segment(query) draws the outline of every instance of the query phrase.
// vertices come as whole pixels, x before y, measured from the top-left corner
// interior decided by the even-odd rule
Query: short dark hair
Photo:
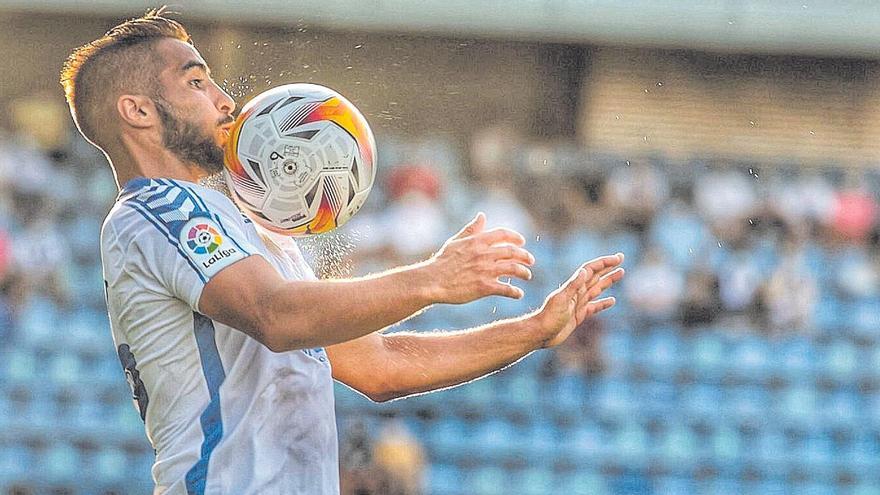
[[[64,63],[60,79],[73,118],[81,133],[90,141],[100,147],[98,132],[101,105],[115,105],[115,99],[121,94],[129,93],[156,96],[160,93],[158,74],[155,68],[161,62],[153,52],[154,44],[161,39],[170,38],[192,44],[191,37],[180,23],[167,17],[168,9],[164,7],[147,11],[142,17],[128,20],[112,28],[103,36],[74,50]]]

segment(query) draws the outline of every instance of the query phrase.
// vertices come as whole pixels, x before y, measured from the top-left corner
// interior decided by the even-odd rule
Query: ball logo
[[[191,251],[197,254],[209,254],[214,252],[222,245],[223,241],[222,236],[212,226],[202,223],[191,227],[187,235],[187,245]]]

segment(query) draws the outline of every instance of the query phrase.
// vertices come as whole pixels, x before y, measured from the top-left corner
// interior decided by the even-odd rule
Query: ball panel
[[[363,205],[375,178],[375,141],[369,126],[363,116],[348,100],[330,89],[310,84],[292,84],[264,92],[245,105],[231,132],[226,148],[227,180],[234,198],[241,208],[257,222],[273,231],[289,235],[305,235],[326,232],[346,222]]]

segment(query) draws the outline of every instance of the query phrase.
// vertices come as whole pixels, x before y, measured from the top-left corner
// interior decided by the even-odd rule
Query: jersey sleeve
[[[146,288],[180,299],[196,311],[203,288],[210,280],[224,269],[258,251],[248,240],[245,234],[243,221],[231,201],[227,206],[218,201],[211,203],[186,186],[171,185],[150,189],[125,201],[120,208],[124,210],[115,223],[119,242],[125,253],[124,260],[125,269],[134,277],[139,278]]]

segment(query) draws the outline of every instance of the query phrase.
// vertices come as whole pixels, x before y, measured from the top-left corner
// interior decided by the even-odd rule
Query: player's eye
[[[203,79],[194,79],[190,81],[190,83],[191,85],[196,88],[201,88],[203,84]]]

